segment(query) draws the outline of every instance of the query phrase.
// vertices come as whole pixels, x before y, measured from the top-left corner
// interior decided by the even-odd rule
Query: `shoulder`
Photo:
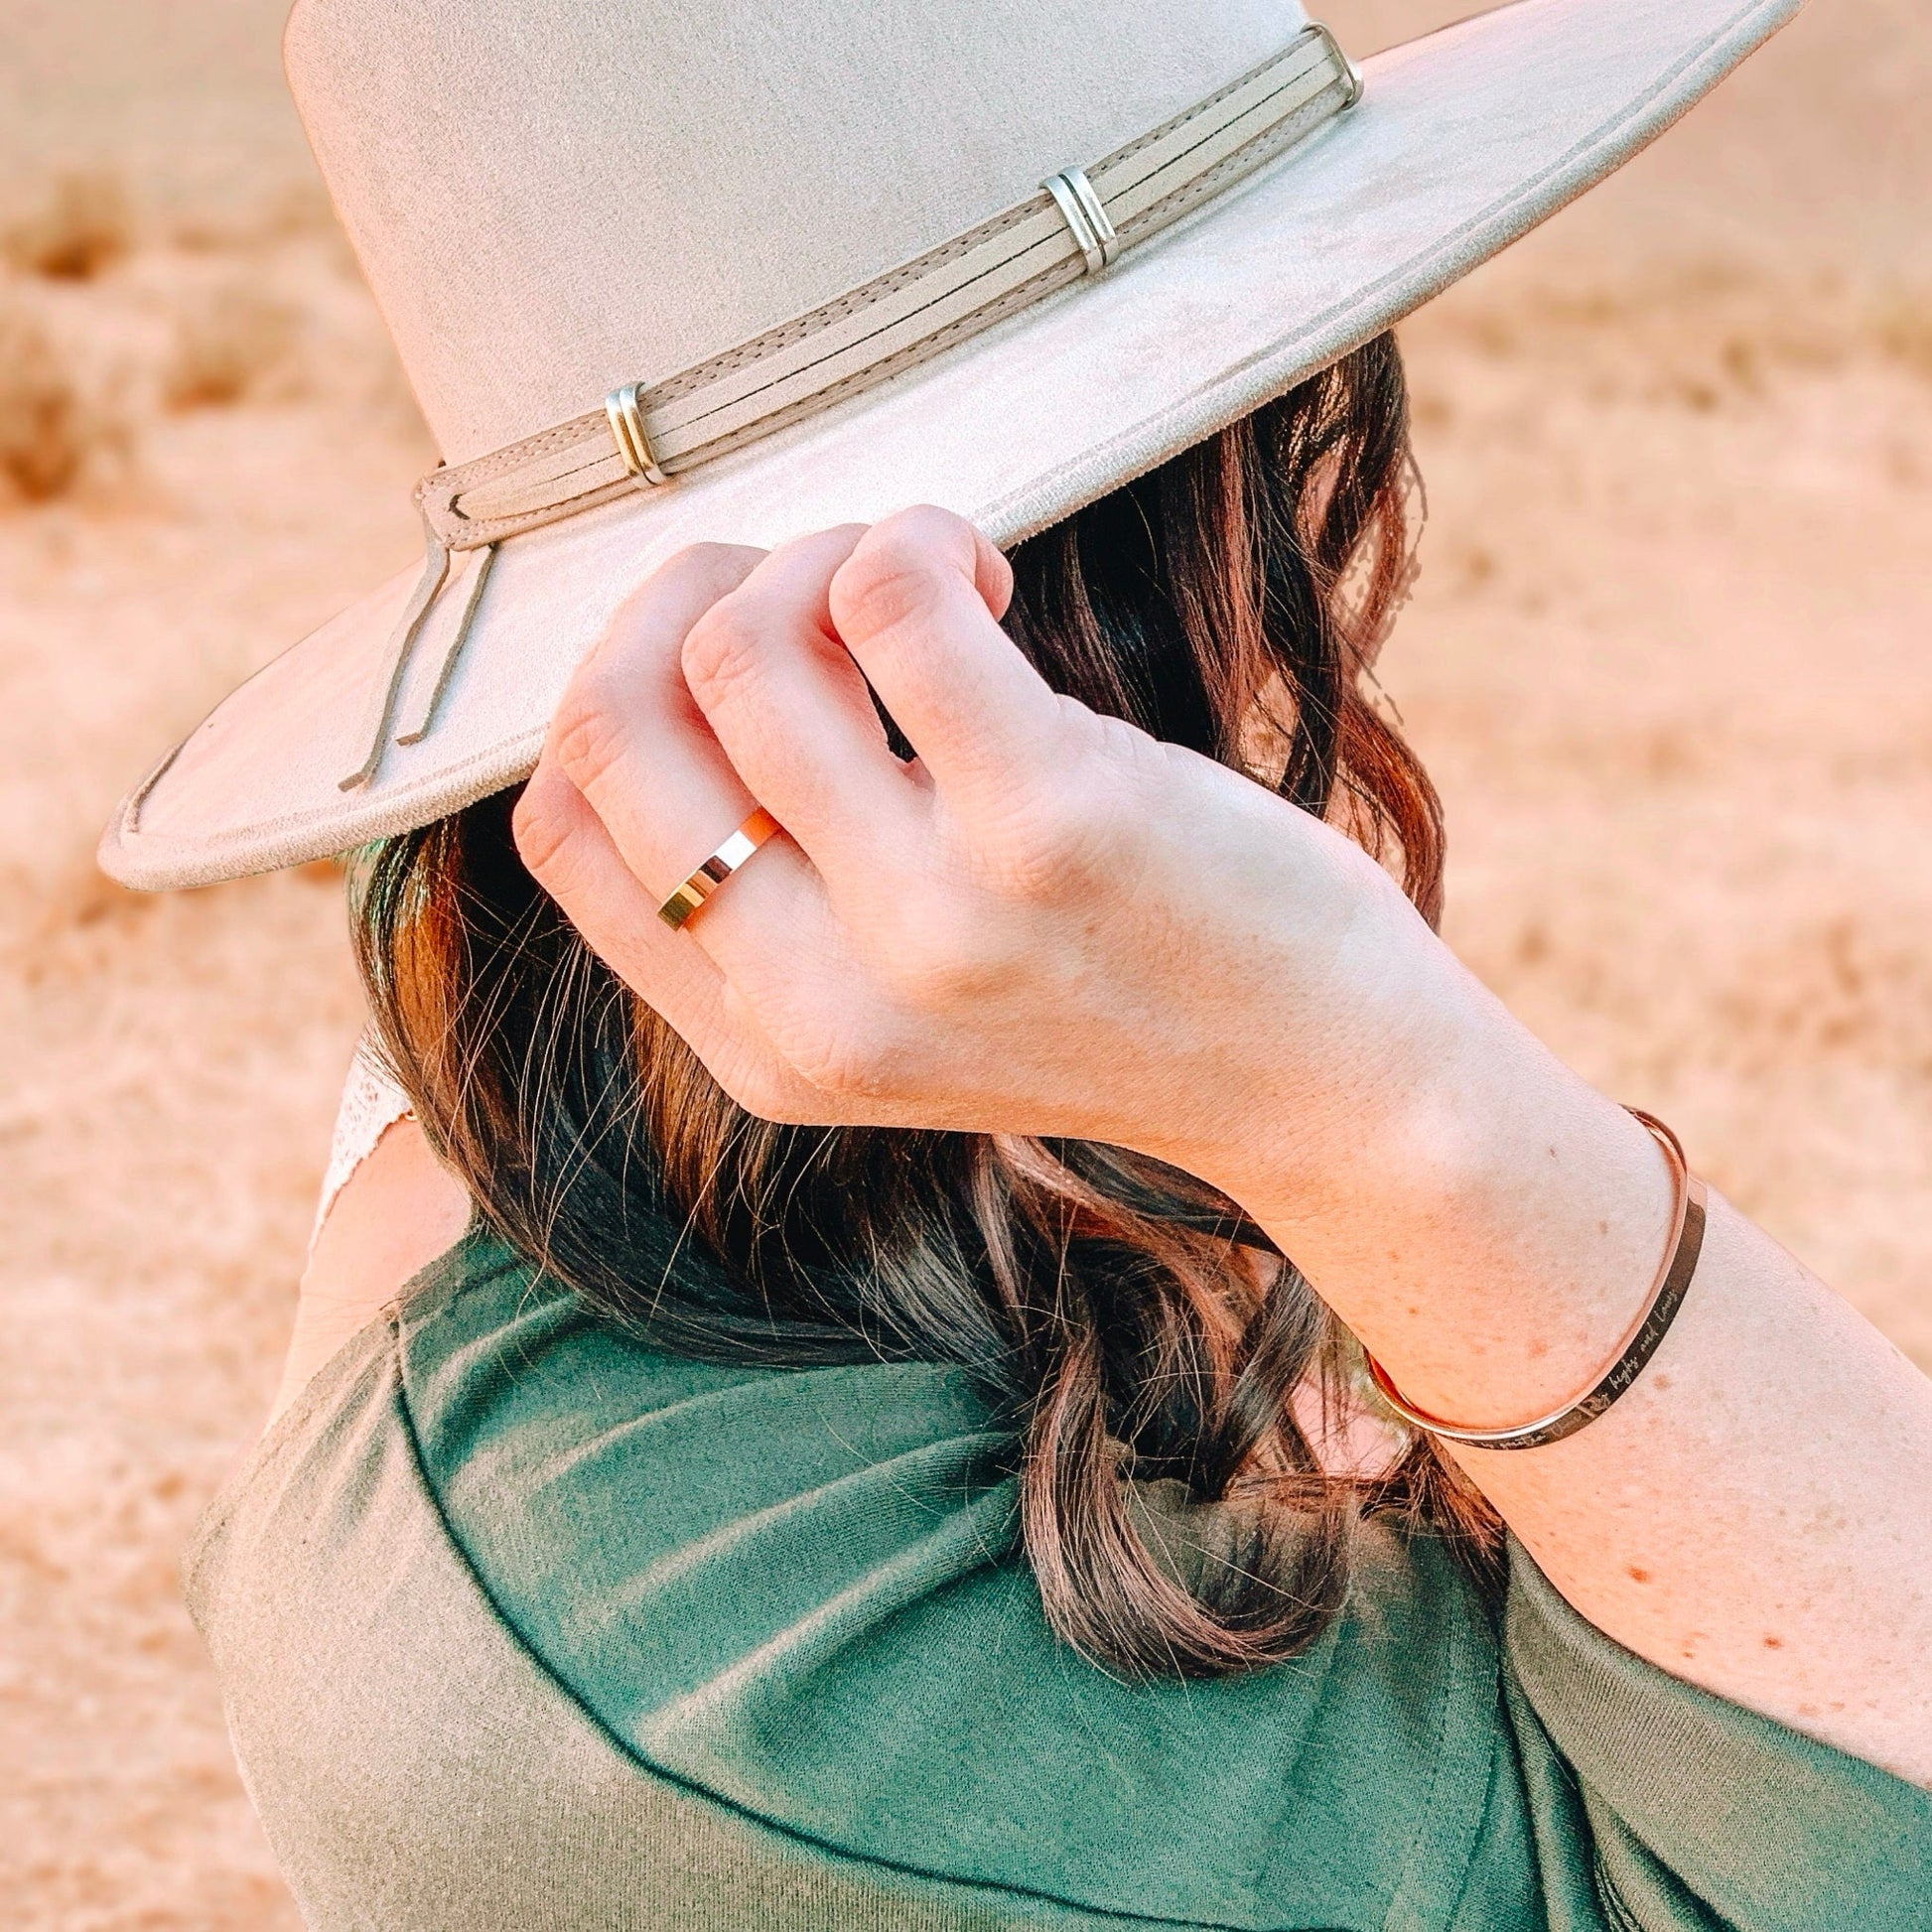
[[[614,1743],[643,1767],[837,1857],[1096,1912],[1234,1926],[1384,1923],[1397,1908],[1455,1897],[1506,1748],[1489,1625],[1438,1546],[1366,1527],[1356,1567],[1359,1601],[1314,1650],[1283,1669],[1238,1679],[1120,1682],[1057,1641],[1018,1548],[1011,1427],[956,1366],[877,1360],[793,1367],[690,1359],[604,1320],[522,1259],[474,1236],[444,1292],[413,1293],[398,1313],[400,1400],[434,1514],[516,1639]]]
[[[390,1123],[333,1197],[318,1233],[302,1281],[295,1323],[281,1382],[269,1419],[272,1424],[344,1343],[393,1303],[409,1280],[462,1237],[471,1215],[471,1199],[460,1181],[436,1160],[421,1129],[411,1117]]]

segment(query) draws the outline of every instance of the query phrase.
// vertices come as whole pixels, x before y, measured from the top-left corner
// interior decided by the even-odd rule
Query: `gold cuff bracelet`
[[[1654,1137],[1670,1161],[1675,1186],[1672,1227],[1664,1260],[1642,1311],[1608,1370],[1585,1395],[1552,1414],[1512,1428],[1485,1430],[1454,1425],[1416,1408],[1402,1396],[1387,1373],[1371,1355],[1366,1357],[1367,1370],[1382,1400],[1404,1421],[1435,1436],[1466,1446],[1499,1450],[1537,1448],[1572,1436],[1603,1413],[1632,1386],[1650,1360],[1683,1304],[1699,1261],[1707,1217],[1707,1190],[1691,1170],[1681,1142],[1668,1125],[1634,1106],[1627,1109]]]

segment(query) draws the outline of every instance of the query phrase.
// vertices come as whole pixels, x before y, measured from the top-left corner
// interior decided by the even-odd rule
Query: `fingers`
[[[731,765],[684,685],[678,656],[691,625],[749,576],[764,553],[743,547],[705,545],[675,556],[628,599],[592,654],[576,671],[553,719],[540,765],[553,763],[588,800],[636,878],[659,903],[753,811],[757,803]]]
[[[833,629],[827,596],[835,574],[865,534],[857,525],[802,538],[772,553],[693,623],[683,645],[682,668],[687,687],[744,783],[820,865],[892,846],[908,833],[921,786],[893,754],[864,676]]]
[[[603,640],[574,676],[552,724],[538,770],[551,765],[582,795],[644,896],[651,913],[747,819],[758,804],[692,699],[679,658],[691,626],[750,576],[764,553],[738,547],[702,546],[672,559],[627,601]],[[743,959],[741,991],[749,995],[778,972],[782,959],[828,945],[830,921],[821,882],[795,843],[774,835],[687,927],[728,968]],[[582,835],[582,822],[562,818],[564,841]],[[546,856],[551,870],[571,862],[562,846]]]
[[[782,832],[769,837],[675,935],[657,919],[657,907],[752,812],[756,800],[698,708],[682,675],[681,658],[690,629],[720,599],[755,576],[760,553],[708,547],[674,558],[630,600],[565,693],[537,771],[553,770],[582,796],[592,819],[564,812],[539,821],[550,795],[541,789],[529,810],[530,867],[587,934],[594,925],[618,948],[618,929],[653,924],[683,951],[700,950],[722,974],[714,997],[726,1024],[749,1023],[805,1084],[850,1097],[858,1092],[853,1024],[863,990],[819,874],[797,844]],[[592,829],[600,829],[637,890],[621,892],[609,868],[600,866]],[[909,785],[881,736],[879,755],[897,784]],[[640,937],[619,950],[641,976]],[[595,882],[565,896],[574,868]],[[817,565],[821,588],[833,565]],[[847,660],[845,674],[864,687]]]
[[[540,764],[515,806],[514,831],[520,856],[594,952],[677,1032],[720,1085],[740,1104],[765,1119],[830,1123],[832,1102],[801,1079],[759,1032],[740,1002],[731,1001],[723,974],[703,949],[669,928],[656,915],[656,900],[628,867],[589,802],[553,761]]]
[[[902,511],[870,528],[838,569],[829,589],[828,608],[838,634],[942,790],[1002,789],[1015,776],[1052,759],[1060,721],[1060,703],[999,625],[1012,592],[1012,570],[998,550],[966,520],[934,507]]]
[[[554,762],[538,765],[517,803],[513,826],[519,855],[594,952],[677,1032],[732,1100],[759,1118],[796,1125],[900,1124],[900,1113],[881,1077],[902,1059],[902,1048],[890,1030],[867,1022],[864,989],[848,958],[824,945],[775,943],[766,913],[744,907],[756,873],[733,877],[729,895],[705,906],[703,922],[732,935],[710,951],[657,918],[655,896],[637,880],[599,815]],[[743,990],[748,966],[754,975],[773,961],[760,996]],[[738,956],[738,975],[720,966],[712,951]]]

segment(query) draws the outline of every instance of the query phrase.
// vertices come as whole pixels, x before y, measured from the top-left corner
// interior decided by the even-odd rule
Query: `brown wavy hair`
[[[1131,1673],[1227,1674],[1283,1660],[1313,1642],[1344,1600],[1353,1526],[1372,1511],[1447,1533],[1479,1564],[1494,1552],[1494,1517],[1427,1440],[1400,1443],[1372,1476],[1325,1474],[1313,1438],[1360,1406],[1347,1338],[1299,1274],[1225,1196],[1167,1167],[1100,1144],[889,1129],[775,1126],[739,1109],[678,1037],[593,954],[517,859],[508,791],[368,850],[353,875],[359,957],[381,1038],[436,1150],[466,1181],[487,1225],[606,1316],[674,1351],[775,1365],[920,1358],[964,1367],[1012,1426],[1021,1539],[1053,1626],[1084,1653]],[[1425,772],[1362,685],[1409,574],[1413,492],[1402,363],[1386,335],[1227,429],[1015,548],[1010,633],[1057,690],[1246,771],[1300,808],[1343,826],[1388,866],[1432,922],[1441,908],[1441,809]],[[1213,1510],[1210,1558],[1180,1563],[1137,1500],[1164,1478]]]

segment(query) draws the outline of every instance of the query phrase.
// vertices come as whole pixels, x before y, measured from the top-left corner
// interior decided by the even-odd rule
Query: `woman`
[[[1358,689],[1408,579],[1405,401],[1391,339],[1325,357],[1138,475],[1128,461],[1006,550],[950,510],[905,509],[764,544],[673,547],[574,664],[526,782],[494,790],[451,753],[395,775],[501,655],[525,535],[578,515],[617,464],[647,486],[710,458],[686,402],[866,314],[900,327],[904,293],[996,243],[1110,261],[1124,163],[1245,139],[1226,79],[1093,168],[690,375],[612,391],[608,412],[486,446],[484,404],[423,493],[431,558],[413,597],[392,593],[375,731],[337,807],[383,836],[356,865],[356,934],[377,1033],[412,1106],[341,1187],[315,1250],[278,1421],[207,1520],[190,1574],[253,1792],[307,1913],[318,1925],[1900,1927],[1925,1924],[1932,1846],[1932,1571],[1917,1480],[1932,1442],[1927,1381],[1693,1173],[1669,1129],[1589,1091],[1477,986],[1434,935],[1442,835],[1427,778]],[[124,871],[207,805],[255,695],[143,790],[112,837]],[[1347,113],[1354,77],[1299,37],[1267,95]],[[196,863],[289,855],[296,819],[226,807]],[[1504,61],[1537,26],[1605,20],[1556,0],[1453,41]],[[463,547],[484,552],[458,599],[444,588]]]

